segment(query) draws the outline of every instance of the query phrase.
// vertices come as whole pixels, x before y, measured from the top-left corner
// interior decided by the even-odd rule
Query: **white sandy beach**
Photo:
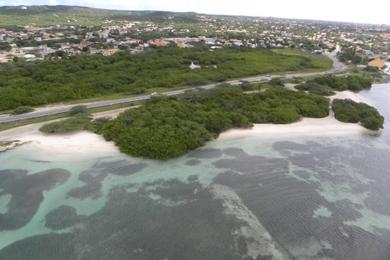
[[[339,135],[362,134],[372,132],[357,124],[343,123],[338,121],[332,116],[328,117],[319,119],[305,118],[296,123],[282,125],[272,124],[255,124],[253,128],[249,129],[233,129],[223,133],[219,137],[220,140],[233,139],[258,136],[267,137],[279,137],[302,136],[335,136]]]
[[[47,135],[40,132],[39,128],[48,122],[30,125],[29,125],[7,130],[0,133],[0,141],[11,141],[18,140],[22,143],[26,143],[30,146],[37,146],[41,150],[43,154],[49,155],[52,157],[62,157],[86,154],[112,154],[119,153],[118,148],[111,142],[106,142],[103,137],[90,132],[84,131],[73,133],[57,135]]]
[[[343,123],[335,119],[332,111],[329,116],[325,118],[304,118],[300,121],[295,123],[282,125],[272,124],[255,124],[253,128],[249,129],[233,129],[222,133],[219,137],[220,140],[233,139],[256,136],[273,137],[305,136],[331,136],[370,133],[370,131],[358,124],[348,123]],[[344,91],[340,92],[337,92],[336,95],[330,97],[331,100],[338,99],[350,99],[356,102],[365,102],[364,98],[358,94],[351,91]]]
[[[113,153],[111,154],[119,153],[118,148],[111,142],[106,142],[103,137],[90,132],[83,131],[75,133],[58,135],[44,135],[37,130],[40,128],[34,129],[30,126],[28,127],[21,127],[12,132],[4,133],[0,133],[0,140],[18,140],[33,147],[39,147],[42,153],[52,156],[50,157],[65,156],[70,156],[86,154],[104,154]]]

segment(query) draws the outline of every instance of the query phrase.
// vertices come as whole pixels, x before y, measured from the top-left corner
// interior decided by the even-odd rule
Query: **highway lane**
[[[100,101],[68,105],[61,105],[40,109],[39,108],[35,111],[30,113],[18,115],[0,115],[0,123],[7,123],[36,118],[70,112],[71,108],[77,105],[83,105],[89,108],[99,108],[122,104],[129,104],[150,99],[153,95],[144,95],[140,96],[104,101]],[[288,78],[314,76],[341,73],[347,71],[347,67],[338,61],[334,54],[327,54],[328,57],[333,60],[333,67],[331,70],[322,72],[296,73],[290,73],[275,75],[269,75],[271,76],[264,75],[248,77],[236,80],[231,80],[224,82],[233,85],[239,85],[243,81],[252,82],[266,82],[276,78]],[[213,89],[220,83],[216,83],[198,87],[180,90],[169,91],[161,94],[168,96],[182,95],[187,91],[193,89]]]

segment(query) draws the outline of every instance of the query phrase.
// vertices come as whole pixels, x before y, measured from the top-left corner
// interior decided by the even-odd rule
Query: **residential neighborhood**
[[[19,27],[0,28],[0,63],[7,63],[22,60],[27,62],[48,59],[61,59],[68,56],[87,54],[98,54],[109,56],[121,51],[128,51],[135,54],[143,52],[148,48],[155,48],[175,46],[179,48],[190,48],[195,46],[209,49],[211,51],[225,47],[238,48],[298,48],[319,54],[336,50],[344,62],[366,65],[373,60],[379,59],[384,62],[390,59],[390,27],[378,25],[357,25],[346,23],[326,22],[270,18],[232,17],[205,15],[196,14],[199,23],[180,23],[174,22],[174,18],[170,17],[171,21],[158,22],[150,21],[114,21],[108,20],[101,26],[88,26],[64,25],[48,26],[44,27],[31,24]]]

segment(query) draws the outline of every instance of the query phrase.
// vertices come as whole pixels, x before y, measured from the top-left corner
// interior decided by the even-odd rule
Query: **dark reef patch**
[[[36,236],[14,243],[0,251],[0,259],[14,260],[19,259],[39,260],[54,259],[90,260],[101,259],[129,259],[142,260],[151,259],[196,260],[200,259],[209,260],[245,260],[242,256],[246,251],[245,243],[238,246],[231,235],[232,231],[240,227],[243,223],[228,216],[223,213],[222,201],[214,200],[210,191],[194,181],[188,184],[177,181],[158,181],[153,183],[147,184],[138,192],[129,192],[122,188],[113,189],[110,194],[109,199],[105,207],[91,216],[86,217],[82,220],[83,228],[75,229],[72,234],[62,235],[49,234],[44,236]],[[149,197],[152,193],[161,196],[164,200],[188,202],[169,206]],[[74,211],[68,208],[61,207],[52,212],[51,218],[64,212],[68,213],[74,217]],[[56,251],[58,247],[62,248]]]
[[[197,149],[197,150],[190,152],[188,155],[189,158],[206,159],[213,159],[221,157],[223,154],[223,152],[221,150],[217,149]]]
[[[343,221],[353,221],[360,217],[359,209],[360,205],[354,204],[347,200],[339,201],[333,203],[329,202],[318,193],[319,183],[308,180],[312,172],[321,181],[351,185],[352,191],[364,188],[363,184],[344,173],[342,161],[349,155],[342,147],[324,146],[314,142],[296,145],[292,142],[275,143],[274,148],[278,149],[288,157],[286,159],[272,158],[267,158],[259,156],[246,156],[239,159],[227,159],[219,160],[214,163],[217,168],[226,169],[224,173],[215,178],[214,183],[230,186],[240,196],[247,207],[254,213],[276,241],[283,246],[292,258],[307,257],[311,259],[317,259],[324,256],[340,259],[366,259],[367,254],[372,259],[382,259],[390,254],[390,248],[387,242],[362,229],[345,225]],[[328,218],[313,218],[313,214],[320,205],[326,207],[332,212],[332,216]],[[293,172],[307,181],[299,180],[289,175],[290,164],[307,169]],[[294,248],[311,247],[318,249],[310,256],[299,253]],[[331,175],[323,169],[334,170]],[[322,241],[327,241],[330,246],[326,246]]]
[[[71,173],[62,169],[51,169],[46,171],[35,173],[36,174],[27,175],[27,171],[23,170],[6,170],[0,171],[0,186],[1,190],[0,195],[9,194],[12,196],[8,205],[9,211],[4,214],[0,214],[0,230],[12,230],[17,229],[27,224],[37,211],[43,199],[43,192],[51,190],[55,186],[63,183],[70,177]]]
[[[200,160],[194,159],[190,159],[192,160],[188,160],[185,164],[185,165],[190,166],[196,166],[200,164],[201,162]]]
[[[294,174],[299,177],[307,180],[310,179],[310,175],[311,176],[310,172],[309,172],[302,170],[297,170],[292,172],[294,173]]]
[[[230,156],[238,158],[241,158],[247,156],[249,155],[243,150],[239,148],[237,148],[231,147],[233,148],[228,148],[223,150],[223,153]]]
[[[248,174],[253,173],[259,174],[263,173],[266,174],[275,170],[281,170],[287,173],[288,169],[288,161],[283,159],[273,158],[269,158],[258,156],[247,156],[237,159],[223,159],[215,161],[214,164],[217,168],[229,169],[231,170]]]
[[[45,226],[53,230],[59,230],[74,226],[75,224],[80,223],[83,219],[83,217],[78,215],[76,209],[72,207],[68,206],[61,206],[57,208],[48,213],[45,218],[46,222]]]
[[[46,235],[40,235],[27,238],[16,242],[4,248],[0,252],[0,259],[9,260],[66,260],[77,259],[76,252],[74,247],[73,234],[48,234]]]
[[[101,196],[101,191],[102,183],[108,175],[125,176],[131,175],[136,173],[142,170],[147,167],[147,163],[131,163],[126,160],[119,160],[121,161],[105,162],[99,162],[95,164],[92,168],[80,173],[79,180],[83,182],[85,185],[81,187],[74,188],[68,192],[68,196],[73,198],[84,199],[89,198],[96,199]]]

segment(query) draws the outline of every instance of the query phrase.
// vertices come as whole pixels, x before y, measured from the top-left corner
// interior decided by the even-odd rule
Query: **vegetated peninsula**
[[[285,124],[299,121],[302,117],[317,118],[327,117],[329,113],[329,99],[321,96],[300,91],[296,92],[288,90],[279,85],[264,84],[252,87],[252,91],[248,91],[247,86],[244,92],[240,87],[224,85],[212,90],[197,91],[178,97],[163,97],[153,98],[138,108],[128,110],[112,120],[103,119],[92,121],[85,120],[85,115],[81,114],[76,118],[72,118],[59,123],[55,123],[44,126],[41,130],[47,133],[59,133],[68,131],[72,129],[76,131],[84,129],[94,131],[104,136],[106,140],[115,142],[121,151],[132,156],[163,160],[179,157],[192,150],[202,146],[207,142],[217,137],[221,133],[232,128],[249,128],[256,124],[264,123]],[[374,108],[364,105],[370,113],[361,113],[346,107],[340,108],[336,101],[336,118],[343,118],[342,114],[347,112],[352,114],[359,113],[358,117],[353,119],[355,123],[361,122],[365,127],[375,130],[383,127],[383,118]]]
[[[361,123],[365,127],[372,130],[378,130],[383,128],[384,122],[384,117],[380,115],[378,111],[374,108],[366,104],[362,103],[357,103],[351,100],[345,100],[337,99],[333,101],[333,111],[334,109],[336,119],[342,122],[351,123]]]
[[[203,85],[232,79],[262,74],[292,71],[318,71],[329,70],[332,65],[332,61],[326,57],[295,50],[275,50],[239,48],[226,48],[214,51],[204,50],[201,45],[194,48],[182,49],[176,47],[152,48],[144,53],[135,55],[125,51],[108,57],[100,55],[82,55],[64,58],[60,60],[47,60],[35,63],[18,62],[0,66],[0,111],[9,110],[22,106],[36,106],[66,101],[109,96],[114,94],[129,95],[134,95],[152,91],[164,91],[174,88]]]

